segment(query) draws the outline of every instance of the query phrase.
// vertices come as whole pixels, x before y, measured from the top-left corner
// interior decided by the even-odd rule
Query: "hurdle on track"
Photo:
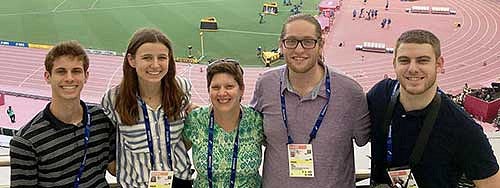
[[[385,44],[384,43],[368,42],[363,42],[363,44],[361,45],[357,45],[355,46],[356,50],[359,50],[371,52],[388,53],[393,53],[394,49],[392,48],[387,48]]]

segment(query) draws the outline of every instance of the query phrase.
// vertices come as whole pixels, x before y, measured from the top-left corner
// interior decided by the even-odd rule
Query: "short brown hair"
[[[77,58],[77,60],[79,60],[83,62],[84,71],[87,71],[89,66],[89,59],[84,49],[81,44],[77,41],[73,40],[69,41],[64,41],[59,43],[51,49],[48,53],[45,58],[45,63],[44,61],[46,71],[50,73],[51,75],[51,69],[52,71],[54,61],[63,56],[66,56],[72,58]]]
[[[226,73],[232,75],[238,84],[240,88],[244,88],[243,74],[244,74],[242,67],[240,65],[239,61],[229,58],[225,58],[223,59],[219,59],[214,61],[208,65],[207,70],[207,88],[209,89],[211,83],[213,78],[216,74],[222,73]]]
[[[317,19],[312,16],[313,15],[300,13],[301,14],[297,14],[289,16],[285,22],[282,27],[281,35],[280,36],[280,40],[283,40],[286,34],[286,26],[290,23],[294,21],[301,20],[303,20],[312,24],[315,26],[315,33],[320,40],[322,40],[322,35],[321,26]]]
[[[441,56],[440,41],[434,34],[426,30],[416,29],[414,30],[410,30],[403,33],[401,35],[397,40],[395,48],[395,56],[393,57],[397,57],[398,48],[399,48],[402,43],[406,43],[425,44],[429,44],[431,45],[436,56],[437,59]]]

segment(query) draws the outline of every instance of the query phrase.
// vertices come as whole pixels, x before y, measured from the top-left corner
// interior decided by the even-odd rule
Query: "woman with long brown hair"
[[[161,174],[169,176],[173,175],[173,188],[191,187],[192,174],[190,161],[187,152],[187,148],[183,141],[181,133],[184,126],[185,113],[191,105],[190,98],[191,83],[187,80],[176,75],[176,70],[171,42],[160,30],[146,28],[137,30],[133,35],[129,42],[123,65],[123,78],[119,85],[110,89],[103,98],[102,103],[106,113],[117,127],[117,181],[123,187],[146,187],[151,183],[162,177],[155,174]]]

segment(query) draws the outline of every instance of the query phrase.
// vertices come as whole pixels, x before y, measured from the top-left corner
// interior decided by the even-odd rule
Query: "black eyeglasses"
[[[301,40],[293,39],[283,39],[282,42],[285,48],[288,49],[293,49],[297,48],[298,44],[300,43],[302,47],[302,48],[307,49],[311,49],[315,48],[317,43],[318,43],[319,39],[305,39]]]

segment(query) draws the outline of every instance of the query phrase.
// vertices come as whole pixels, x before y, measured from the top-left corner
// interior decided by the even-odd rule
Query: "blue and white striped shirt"
[[[119,90],[117,86],[107,91],[103,98],[102,102],[105,112],[112,121],[117,127],[118,136],[117,143],[117,180],[122,187],[147,187],[150,170],[172,170],[168,165],[167,154],[167,150],[165,140],[165,127],[163,119],[164,112],[161,104],[155,109],[147,105],[147,108],[153,141],[153,149],[155,156],[155,165],[154,169],[151,167],[149,151],[142,110],[139,110],[139,119],[138,124],[130,125],[123,125],[119,116],[115,108],[116,100],[116,96]],[[191,162],[187,153],[187,149],[182,139],[182,131],[186,115],[183,110],[179,119],[174,121],[169,120],[170,125],[171,145],[173,168],[175,177],[186,180],[192,180]],[[191,97],[191,83],[187,80],[181,77],[176,77],[180,87],[184,92],[188,101],[186,104],[189,105]],[[140,102],[138,101],[139,108],[141,108]],[[187,105],[181,108],[187,108]]]

